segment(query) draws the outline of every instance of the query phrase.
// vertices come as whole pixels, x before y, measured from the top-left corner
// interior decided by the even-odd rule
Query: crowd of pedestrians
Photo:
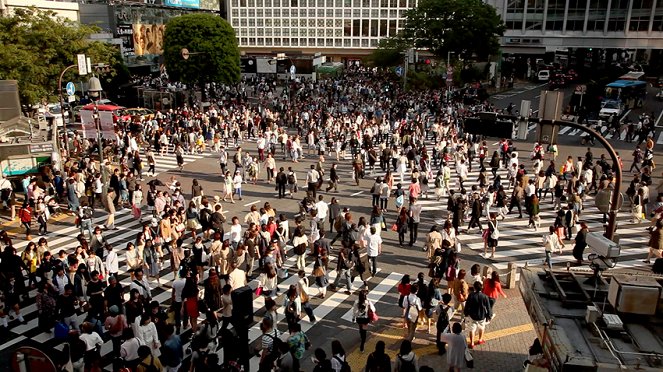
[[[613,164],[589,151],[576,162],[570,156],[560,169],[556,148],[535,144],[530,155],[532,167],[526,167],[511,141],[503,139],[492,153],[483,137],[462,133],[463,118],[479,111],[495,109],[485,104],[444,103],[444,91],[406,92],[380,71],[359,68],[331,80],[291,82],[291,94],[279,94],[271,82],[251,80],[257,104],[248,104],[248,88],[209,87],[218,99],[205,110],[190,105],[118,125],[116,141],[103,141],[104,157],[101,166],[91,156],[97,147],[93,140],[74,135],[61,168],[46,168],[39,177],[25,176],[19,193],[0,181],[1,197],[6,206],[18,205],[15,212],[31,242],[19,253],[6,232],[0,233],[4,309],[0,325],[8,329],[10,322],[26,322],[20,310],[34,287],[40,328],[71,345],[61,365],[73,365],[72,370],[98,370],[110,361],[114,367],[140,371],[176,371],[188,365],[190,371],[239,370],[242,356],[233,328],[233,292],[254,282],[256,295],[265,297],[260,326],[262,334],[256,347],[261,371],[297,371],[310,342],[302,329],[302,319],[316,323],[314,298],[326,298],[328,289],[358,296],[351,310],[360,335],[360,349],[363,353],[370,325],[378,320],[375,304],[368,299],[369,282],[378,272],[385,234],[394,231],[400,245],[423,251],[428,273],[419,273],[415,281],[404,277],[398,289],[406,333],[397,359],[390,362],[381,343],[368,357],[366,370],[377,371],[389,364],[397,371],[420,370],[411,343],[418,327],[436,327],[436,341],[441,354],[448,353],[448,365],[458,370],[466,364],[467,350],[484,343],[484,330],[494,315],[494,303],[503,294],[497,272],[484,279],[475,267],[469,274],[459,266],[460,234],[482,234],[487,259],[499,252],[500,222],[516,209],[521,219],[526,212],[532,229],[541,227],[539,200],[550,197],[558,214],[544,243],[547,258],[562,250],[575,232],[574,257],[581,262],[588,228],[581,220],[585,195],[613,188]],[[181,172],[185,154],[213,152],[219,161],[221,195],[210,196],[196,179],[186,190],[173,174],[167,183],[145,180],[155,174],[156,154],[175,156]],[[296,198],[298,217],[275,211],[269,201],[251,207],[244,216],[230,216],[223,206],[243,199],[242,189],[258,182],[274,185],[279,198]],[[648,186],[651,182],[653,144],[648,139],[641,160],[641,171],[629,188],[635,222],[651,211],[660,214],[663,208],[650,206]],[[53,253],[48,249],[49,217],[59,213],[72,213],[79,230],[77,245]],[[367,216],[342,206],[334,195],[346,184],[359,184],[362,178],[373,179]],[[140,232],[123,242],[112,242],[106,235],[115,228],[115,213],[126,207],[143,224]],[[447,216],[445,222],[419,237],[423,199],[446,200]],[[329,357],[324,349],[314,348],[315,371],[347,371],[343,344],[334,340]],[[167,265],[174,274],[169,307],[163,307],[151,293],[162,286],[161,272]],[[660,254],[660,221],[653,224],[650,258]],[[113,348],[110,360],[100,355],[100,346],[110,338]],[[292,169],[302,159],[314,160],[305,174]],[[467,345],[460,324],[452,321],[457,311],[471,342]],[[291,274],[298,277],[285,291],[278,287]],[[32,241],[32,223],[39,223],[39,241]],[[476,183],[468,177],[474,166],[481,173]],[[288,326],[284,335],[278,327],[282,313]],[[104,224],[96,224],[102,208],[107,212]],[[288,257],[297,257],[292,268],[286,264]],[[509,176],[502,180],[499,170],[504,168]],[[121,285],[127,272],[130,285]],[[225,350],[220,361],[216,349]],[[304,269],[312,263],[311,276]]]

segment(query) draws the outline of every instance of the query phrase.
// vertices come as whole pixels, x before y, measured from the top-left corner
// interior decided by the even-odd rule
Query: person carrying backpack
[[[446,293],[442,295],[442,300],[439,304],[436,310],[438,317],[436,324],[437,331],[436,342],[438,350],[438,355],[444,355],[446,352],[446,343],[440,340],[440,336],[444,333],[448,333],[450,329],[450,321],[453,316],[454,312],[453,308],[450,304],[452,297],[450,293]]]
[[[164,370],[163,366],[158,358],[152,355],[150,347],[145,345],[143,345],[138,348],[138,352],[139,360],[141,360],[136,369],[136,372],[160,372]]]
[[[394,372],[416,372],[419,370],[418,363],[418,359],[416,355],[412,350],[412,346],[411,342],[407,340],[403,340],[400,347],[400,350],[396,358],[394,369]]]
[[[260,328],[262,330],[263,334],[261,338],[261,346],[259,367],[258,372],[271,372],[280,356],[280,344],[284,342],[280,339],[278,330],[274,326],[272,318],[263,318]]]
[[[339,340],[333,340],[331,345],[332,351],[331,367],[334,372],[351,372],[351,369],[346,359],[346,354],[342,345]]]

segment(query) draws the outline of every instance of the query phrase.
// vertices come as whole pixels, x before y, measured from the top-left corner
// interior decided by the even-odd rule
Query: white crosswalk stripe
[[[37,290],[30,290],[30,298],[21,311],[28,324],[21,324],[16,321],[10,322],[10,332],[15,336],[5,340],[0,346],[0,350],[4,350],[28,339],[61,351],[63,344],[53,339],[53,333],[41,332],[38,328],[37,307],[33,300]],[[120,283],[128,290],[130,282],[124,249],[128,241],[134,241],[141,222],[133,218],[129,209],[121,209],[116,212],[116,224],[117,230],[104,232],[108,242],[120,253]],[[312,299],[311,302],[317,322],[312,324],[306,316],[301,322],[303,331],[307,332],[319,322],[327,318],[338,309],[347,309],[356,298],[340,291],[328,294],[324,300]],[[159,284],[154,279],[150,281],[154,301],[158,301],[162,306],[169,306],[171,299],[171,290],[175,275],[166,256],[161,266]],[[282,296],[292,284],[296,284],[298,280],[295,265],[296,257],[289,251],[293,247],[287,246],[289,256],[283,265],[290,271],[287,279],[279,279],[279,295],[274,297],[279,305],[279,327],[282,332],[286,329]],[[48,237],[49,248],[53,253],[62,249],[71,254],[78,244],[75,238],[79,232],[78,228],[71,226],[50,233]],[[377,275],[369,284],[371,290],[370,298],[376,303],[397,284],[403,274],[395,273],[382,273],[379,268]],[[100,352],[103,358],[104,370],[112,372],[112,344],[109,339],[102,346]],[[254,295],[253,310],[256,314],[255,321],[259,320],[258,316],[264,309],[265,297]],[[316,293],[316,287],[312,278],[313,264],[312,259],[307,259],[305,270],[311,284],[311,298]],[[252,343],[260,338],[259,322],[254,322],[249,331],[249,339]],[[14,245],[20,253],[25,248],[27,241],[19,241]],[[106,218],[105,214],[93,219],[94,224],[102,224]],[[357,276],[353,283],[353,289],[359,288],[364,284]],[[250,360],[252,371],[257,369],[258,359],[254,357]],[[336,270],[330,270],[328,278],[331,284],[336,277]],[[335,266],[336,255],[330,255],[330,269]],[[85,320],[86,314],[77,315],[79,325]],[[259,285],[255,279],[248,284],[254,289]],[[185,248],[191,246],[191,240],[187,239],[184,244]],[[223,361],[223,348],[217,351]],[[191,333],[189,329],[182,334],[188,337]],[[199,322],[205,317],[202,313]],[[129,294],[125,293],[125,301]]]

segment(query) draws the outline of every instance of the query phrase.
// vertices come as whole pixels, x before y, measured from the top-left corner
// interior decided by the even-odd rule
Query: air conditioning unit
[[[663,289],[654,277],[638,276],[614,275],[611,280],[608,293],[608,301],[618,312],[632,314],[651,315],[655,315],[661,293]]]
[[[608,258],[616,258],[620,256],[620,245],[605,237],[602,233],[598,232],[591,232],[587,234],[586,240],[589,250],[603,257]]]

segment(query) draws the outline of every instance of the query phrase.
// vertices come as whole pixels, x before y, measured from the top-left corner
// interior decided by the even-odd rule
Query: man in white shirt
[[[328,205],[323,199],[323,195],[318,195],[318,201],[315,205],[317,221],[318,230],[320,231],[320,235],[324,237],[324,224],[328,217],[329,209]]]
[[[315,165],[313,163],[310,167],[310,169],[307,173],[306,179],[307,185],[308,190],[306,191],[310,192],[314,199],[316,196],[317,187],[320,177],[320,176],[319,172],[315,169]]]
[[[410,217],[409,229],[410,227],[410,237],[409,246],[413,246],[413,245],[417,239],[418,235],[418,228],[420,221],[420,217],[422,209],[422,205],[417,203],[417,198],[410,198],[410,208],[409,213]]]
[[[119,281],[118,275],[119,269],[119,261],[118,256],[110,244],[106,245],[107,254],[105,259],[106,273],[106,278],[108,281],[108,277],[112,275]]]
[[[139,268],[134,271],[135,277],[130,286],[130,290],[134,289],[138,290],[139,294],[147,301],[150,301],[152,298],[149,282],[147,280],[144,275],[142,268]]]
[[[373,276],[375,276],[377,272],[377,256],[381,254],[382,246],[382,239],[379,234],[377,234],[376,228],[372,226],[370,229],[371,234],[368,239],[367,246],[367,254],[370,266],[371,274]]]
[[[262,134],[260,134],[257,140],[257,146],[260,162],[265,161],[265,157],[264,153],[266,146],[267,142],[265,138],[264,138]]]

